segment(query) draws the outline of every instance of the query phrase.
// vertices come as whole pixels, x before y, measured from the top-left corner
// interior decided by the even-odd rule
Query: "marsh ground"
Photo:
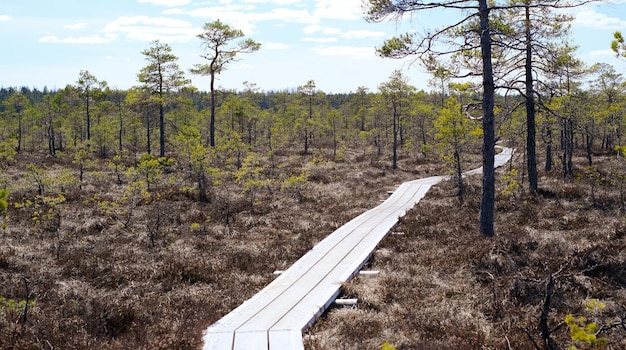
[[[330,232],[385,198],[387,191],[404,181],[447,172],[443,164],[423,157],[402,157],[399,170],[390,170],[390,161],[361,150],[347,152],[344,161],[331,161],[331,156],[322,152],[308,156],[293,154],[274,155],[266,177],[280,178],[283,173],[296,174],[306,167],[309,181],[295,192],[275,184],[251,198],[231,178],[213,186],[208,203],[199,203],[175,168],[163,174],[163,179],[148,197],[132,201],[129,180],[118,183],[114,171],[101,159],[86,173],[82,186],[47,185],[41,198],[30,164],[60,178],[66,168],[77,174],[72,162],[22,154],[2,172],[9,191],[9,210],[0,242],[0,348],[27,349],[140,349],[199,349],[203,330],[273,280],[272,271],[286,268]],[[307,349],[379,349],[385,341],[400,349],[527,348],[542,347],[539,322],[550,274],[554,275],[554,287],[547,320],[551,339],[562,347],[573,343],[565,315],[585,316],[600,326],[598,338],[607,338],[607,348],[625,348],[626,225],[617,181],[609,177],[592,185],[585,176],[564,181],[558,172],[541,175],[541,192],[534,196],[521,191],[501,193],[511,182],[504,181],[505,168],[499,172],[495,239],[481,238],[476,230],[479,207],[480,178],[468,177],[464,203],[459,203],[450,181],[435,187],[418,206],[407,214],[396,229],[404,235],[389,235],[373,255],[368,267],[382,271],[378,277],[358,277],[344,286],[344,295],[360,299],[357,308],[331,308],[306,334]],[[598,158],[597,167],[608,175],[617,166],[611,157]],[[475,154],[466,165],[468,169],[480,163]],[[27,289],[31,301],[25,315],[24,310]],[[596,299],[605,307],[587,307]],[[586,173],[581,164],[577,172]]]

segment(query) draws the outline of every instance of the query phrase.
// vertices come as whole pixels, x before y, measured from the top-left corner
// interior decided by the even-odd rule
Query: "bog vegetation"
[[[408,83],[404,73],[396,70],[375,92],[361,86],[349,94],[324,94],[311,79],[292,91],[263,91],[247,81],[243,92],[211,88],[207,94],[189,85],[168,45],[156,41],[143,53],[150,63],[137,74],[142,85],[125,90],[113,89],[87,71],[81,71],[75,83],[59,89],[0,88],[0,348],[198,349],[203,330],[270,282],[274,272],[288,267],[327,234],[383,199],[386,191],[403,181],[432,175],[451,174],[451,180],[433,190],[419,206],[404,217],[397,229],[403,235],[390,235],[371,259],[371,267],[383,271],[379,277],[359,277],[344,286],[344,294],[360,299],[357,308],[332,310],[308,332],[306,346],[310,349],[624,348],[626,344],[626,243],[624,139],[626,88],[622,75],[606,64],[588,67],[574,58],[572,50],[553,51],[560,56],[533,95],[543,96],[533,110],[538,136],[534,178],[529,185],[528,138],[528,99],[522,94],[495,95],[494,119],[496,138],[518,151],[508,166],[498,171],[494,239],[480,236],[477,221],[482,203],[479,177],[462,178],[460,172],[482,166],[480,92],[472,83],[453,83],[454,74],[439,65],[434,71],[433,92],[419,91]],[[209,64],[196,66],[195,73],[213,76],[225,68],[207,56]],[[244,53],[259,49],[255,42],[245,41],[238,47]],[[220,22],[205,30],[230,29]],[[238,31],[227,31],[229,40],[240,37]]]

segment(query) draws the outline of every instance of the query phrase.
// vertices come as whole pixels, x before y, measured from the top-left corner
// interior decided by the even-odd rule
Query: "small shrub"
[[[505,188],[501,192],[502,196],[512,197],[516,197],[519,192],[522,188],[522,184],[519,178],[517,169],[510,169],[502,178],[505,184]]]
[[[381,348],[381,350],[396,350],[396,348],[389,343],[387,342],[383,343],[383,344]]]

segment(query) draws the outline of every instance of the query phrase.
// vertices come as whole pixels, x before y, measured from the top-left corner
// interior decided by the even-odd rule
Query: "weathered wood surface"
[[[388,199],[378,206],[360,215],[335,231],[316,245],[288,269],[283,272],[265,288],[208,328],[204,337],[204,350],[274,350],[304,349],[301,333],[311,325],[334,300],[340,292],[341,284],[347,281],[356,274],[366,262],[378,244],[406,212],[422,199],[430,187],[442,181],[447,176],[436,176],[403,183]],[[502,152],[496,155],[495,163],[496,167],[505,164],[512,155],[512,149],[504,148]],[[466,175],[482,173],[482,168],[463,173]]]

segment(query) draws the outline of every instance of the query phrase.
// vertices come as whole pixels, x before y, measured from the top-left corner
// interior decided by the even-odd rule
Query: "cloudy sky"
[[[412,30],[423,31],[450,23],[450,11],[420,13],[399,23],[368,23],[362,18],[362,0],[112,0],[105,1],[78,0],[21,0],[0,2],[0,87],[19,86],[58,88],[75,83],[81,70],[87,70],[111,86],[125,89],[137,84],[136,75],[146,63],[140,52],[150,47],[150,41],[157,39],[170,44],[181,68],[187,71],[196,63],[206,63],[198,56],[203,52],[197,36],[204,23],[219,20],[243,31],[247,36],[263,44],[260,51],[242,56],[240,61],[232,64],[220,75],[218,84],[225,88],[243,90],[245,80],[265,91],[291,89],[314,79],[318,88],[327,92],[350,92],[363,85],[375,91],[379,84],[387,80],[394,69],[404,69],[412,84],[426,90],[428,77],[422,68],[409,62],[375,57],[375,50],[386,38]],[[572,39],[579,48],[579,57],[588,63],[606,62],[614,65],[618,71],[626,74],[626,63],[616,59],[610,48],[613,31],[626,32],[626,0],[615,0],[610,4],[599,4],[577,9]],[[208,78],[187,75],[199,89],[208,90]]]

